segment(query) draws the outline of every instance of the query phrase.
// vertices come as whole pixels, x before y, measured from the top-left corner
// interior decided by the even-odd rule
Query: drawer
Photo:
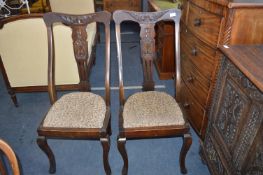
[[[182,61],[181,60],[182,72],[182,78],[186,85],[189,89],[193,95],[201,105],[205,108],[209,91],[210,85],[210,80],[209,80],[202,75],[195,67],[191,62],[187,56],[183,57],[181,57]],[[182,53],[184,56],[183,52],[182,50]]]
[[[216,50],[212,49],[206,45],[205,45],[191,34],[190,32],[186,30],[182,30],[181,35],[181,49],[184,53],[191,61],[203,76],[210,80],[211,79],[212,79],[213,72],[215,71],[215,66],[217,63]],[[182,53],[181,56],[185,56]],[[208,55],[211,54],[211,56]],[[214,56],[213,58],[211,57]]]
[[[187,24],[189,28],[193,33],[195,35],[200,39],[215,48],[216,48],[218,44],[219,32],[220,32],[222,16],[216,15],[205,10],[199,7],[192,3],[189,3],[189,8],[188,19]]]
[[[202,106],[197,102],[188,89],[184,82],[185,81],[182,81],[181,96],[181,102],[183,106],[183,110],[186,115],[188,120],[191,124],[191,125],[196,131],[199,135],[199,136],[204,137],[205,133],[206,126],[207,122],[206,112]]]
[[[141,0],[104,0],[104,10],[111,11],[109,12],[114,12],[116,10],[128,10],[137,11],[141,11]]]
[[[190,0],[192,1],[190,2],[198,6],[199,7],[200,7],[207,10],[209,12],[222,16],[224,16],[224,5],[220,4],[222,5],[219,4],[219,0]],[[221,1],[226,1],[228,2],[224,4],[227,5],[229,0],[220,0]]]

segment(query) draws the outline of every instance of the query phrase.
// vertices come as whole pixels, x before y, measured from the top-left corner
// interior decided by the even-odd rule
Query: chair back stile
[[[111,16],[110,13],[103,11],[104,12],[93,13],[85,15],[71,15],[60,13],[48,13],[43,16],[47,28],[48,42],[48,47],[49,51],[48,56],[48,90],[50,98],[52,105],[57,99],[55,84],[55,61],[54,42],[54,38],[52,30],[53,24],[58,22],[71,27],[72,31],[73,46],[75,59],[77,63],[79,74],[81,89],[86,91],[90,91],[90,85],[88,81],[87,81],[89,77],[87,77],[89,71],[88,63],[87,62],[89,53],[88,48],[86,27],[91,23],[96,22],[102,22],[105,26],[105,35],[106,39],[105,56],[105,97],[106,105],[109,106],[110,104],[110,81],[109,83],[110,75],[110,41],[109,37],[110,33],[110,27],[109,20]]]
[[[177,17],[174,24],[175,24],[175,52],[176,50],[175,57],[176,69],[175,88],[176,92],[175,93],[175,98],[177,102],[180,102],[181,90],[181,68],[180,45],[180,39],[176,39],[179,38],[180,38],[180,20],[181,13],[177,12],[178,13],[176,14],[180,14],[180,16],[177,15]]]
[[[169,10],[158,12],[132,12],[120,10],[114,12],[113,17],[115,23],[116,29],[117,51],[118,55],[119,75],[119,91],[120,103],[123,107],[125,100],[124,94],[123,75],[122,55],[121,48],[121,35],[120,26],[123,21],[131,21],[139,23],[141,28],[140,35],[141,41],[140,39],[141,49],[141,55],[143,66],[143,91],[149,91],[154,90],[154,82],[152,77],[153,71],[153,61],[156,57],[155,48],[155,32],[154,27],[157,22],[165,20],[166,21],[174,21],[175,27],[175,38],[179,38],[179,24],[181,15],[181,11],[176,9],[169,9]],[[176,43],[175,44],[176,58],[175,56],[176,68],[176,78],[175,82],[176,90],[176,100],[179,101],[181,81],[181,75],[180,52],[180,44],[179,40],[175,39]]]

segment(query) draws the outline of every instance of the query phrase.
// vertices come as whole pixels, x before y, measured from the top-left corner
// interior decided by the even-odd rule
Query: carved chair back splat
[[[123,175],[128,173],[128,160],[125,145],[127,139],[133,139],[181,136],[184,140],[180,155],[180,166],[182,174],[187,172],[185,165],[185,160],[186,154],[191,145],[192,141],[189,129],[189,125],[185,119],[178,103],[176,101],[180,101],[181,72],[180,63],[179,23],[180,21],[181,11],[176,9],[171,9],[166,11],[154,12],[137,12],[120,10],[113,13],[113,18],[115,22],[116,30],[117,48],[118,56],[119,72],[120,104],[119,125],[118,148],[124,162],[122,173]],[[154,25],[160,21],[174,21],[175,27],[175,47],[176,55],[175,53],[176,67],[176,100],[171,96],[165,93],[154,91],[154,82],[152,77],[153,71],[153,60],[156,56],[155,41],[155,34]],[[123,21],[131,21],[139,23],[141,29],[140,34],[141,56],[143,67],[143,86],[142,90],[147,92],[142,92],[136,93],[126,99],[124,98],[123,71],[120,26]]]
[[[56,170],[55,158],[52,151],[48,145],[47,139],[51,138],[56,139],[91,139],[100,140],[103,148],[103,157],[104,169],[107,175],[111,174],[111,171],[108,160],[108,153],[110,148],[109,137],[111,135],[110,116],[110,27],[111,13],[104,11],[82,15],[72,15],[60,13],[48,13],[44,14],[44,19],[48,33],[48,90],[52,104],[53,104],[41,123],[38,129],[38,135],[37,142],[39,146],[49,158],[50,166],[49,172],[53,174]],[[105,98],[90,92],[75,92],[64,95],[59,99],[57,99],[55,84],[55,66],[54,53],[55,53],[53,33],[53,25],[59,23],[71,27],[72,31],[72,35],[74,55],[78,65],[81,68],[79,72],[81,83],[85,90],[90,90],[90,86],[87,77],[90,67],[87,61],[88,55],[87,43],[86,39],[87,37],[86,26],[94,22],[103,23],[105,28]]]

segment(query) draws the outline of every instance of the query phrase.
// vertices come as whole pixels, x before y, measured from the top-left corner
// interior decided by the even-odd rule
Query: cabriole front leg
[[[185,161],[186,155],[192,143],[192,138],[190,133],[186,133],[188,134],[184,134],[183,137],[183,143],[180,154],[180,165],[181,173],[186,174],[187,172],[187,170],[185,166]]]
[[[126,138],[122,138],[118,137],[117,142],[118,149],[122,157],[124,164],[122,170],[122,175],[127,175],[128,173],[128,158],[125,146],[126,142]]]
[[[103,157],[104,169],[107,175],[111,175],[111,169],[109,163],[108,158],[110,147],[110,139],[108,135],[106,138],[100,138],[100,141],[103,148]]]
[[[54,155],[47,142],[46,137],[42,136],[38,136],[37,141],[37,143],[40,148],[47,156],[49,160],[50,165],[49,172],[50,173],[52,174],[56,172],[56,164]]]

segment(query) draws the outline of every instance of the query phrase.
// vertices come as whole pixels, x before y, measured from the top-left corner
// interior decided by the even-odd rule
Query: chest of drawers
[[[103,0],[104,6],[104,10],[111,12],[114,12],[116,10],[122,10],[120,9],[126,10],[137,11],[141,11],[141,0]]]
[[[189,121],[201,139],[204,139],[205,133],[207,126],[207,114],[211,104],[211,98],[216,80],[218,71],[218,65],[220,64],[222,54],[218,47],[225,44],[258,44],[263,43],[263,2],[260,0],[184,0],[182,7],[181,30],[181,50],[183,91],[185,92],[182,98],[183,105]]]
[[[232,46],[229,48],[222,48],[225,55],[222,60],[219,67],[220,67],[218,77],[212,102],[211,109],[208,114],[209,118],[207,133],[203,144],[202,145],[202,151],[212,175],[258,175],[263,174],[263,90],[263,45],[258,45],[242,46],[238,46]]]

